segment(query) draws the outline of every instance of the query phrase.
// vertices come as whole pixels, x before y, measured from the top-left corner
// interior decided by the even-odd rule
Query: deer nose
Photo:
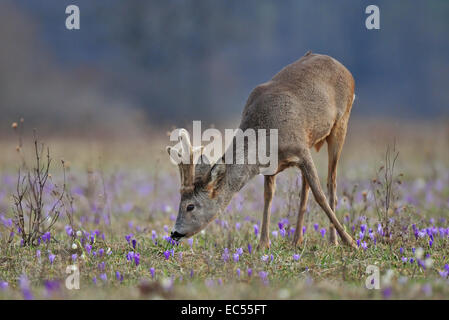
[[[171,238],[175,240],[178,240],[186,235],[183,234],[180,234],[180,233],[176,231],[172,231],[171,234]]]

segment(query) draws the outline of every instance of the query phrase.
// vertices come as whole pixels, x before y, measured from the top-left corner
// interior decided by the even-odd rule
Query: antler
[[[180,129],[178,133],[178,139],[181,148],[167,146],[166,149],[169,154],[170,158],[174,163],[178,165],[180,171],[181,183],[181,192],[189,192],[193,191],[194,187],[195,169],[195,165],[199,155],[201,154],[203,148],[202,146],[196,147],[192,147],[188,131],[184,129]]]

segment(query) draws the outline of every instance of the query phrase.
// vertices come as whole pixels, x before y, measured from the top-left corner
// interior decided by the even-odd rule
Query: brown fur
[[[299,60],[285,67],[269,81],[258,86],[251,92],[243,111],[240,129],[244,131],[248,129],[267,129],[278,129],[278,167],[275,175],[265,176],[264,193],[265,202],[259,248],[269,247],[269,224],[272,199],[274,195],[276,174],[291,166],[299,168],[303,176],[300,207],[294,239],[294,245],[301,243],[303,237],[302,233],[303,219],[306,208],[309,188],[317,201],[330,220],[330,241],[337,243],[336,230],[346,244],[356,247],[350,235],[346,233],[335,214],[337,165],[344,142],[354,95],[354,80],[350,72],[339,62],[328,56],[309,52]],[[189,194],[182,194],[180,208],[174,230],[178,234],[190,236],[198,232],[214,219],[217,214],[226,208],[233,195],[241,189],[249,180],[260,172],[259,164],[221,164],[209,167],[181,168],[181,183],[189,190]],[[329,203],[322,190],[310,150],[313,146],[318,150],[327,141],[329,158],[328,171],[328,183]],[[189,204],[198,204],[197,209],[187,213],[185,207]],[[189,144],[183,149],[192,148]],[[190,193],[192,184],[195,190]],[[228,149],[231,153],[236,150]]]
[[[273,128],[278,129],[279,161],[278,173],[291,166],[299,167],[303,174],[303,189],[311,188],[315,198],[331,220],[330,235],[332,242],[336,243],[334,224],[345,242],[353,246],[353,240],[343,229],[336,217],[334,212],[336,197],[336,167],[344,141],[347,126],[354,96],[354,80],[350,72],[339,62],[328,56],[308,52],[305,56],[284,68],[269,81],[256,87],[250,95],[243,113],[240,127],[243,131],[248,128]],[[329,156],[329,204],[321,189],[309,149],[314,147],[318,152],[324,143],[328,142]],[[295,236],[295,243],[299,243],[302,238],[302,221],[306,204],[302,203],[308,192],[302,192],[301,207],[298,217],[298,221]],[[264,210],[262,234],[268,234],[264,227],[268,225],[269,214]],[[261,246],[268,246],[268,238],[261,238]],[[271,198],[269,197],[264,201],[271,204]],[[271,196],[275,192],[268,192]]]

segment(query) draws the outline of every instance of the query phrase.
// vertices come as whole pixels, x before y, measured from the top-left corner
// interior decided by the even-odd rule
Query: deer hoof
[[[292,245],[295,247],[302,245],[303,241],[303,237],[301,236],[299,236],[295,235],[293,241],[292,240]]]
[[[257,250],[260,250],[258,251],[268,249],[270,248],[270,245],[269,240],[260,240],[259,245],[258,243]]]

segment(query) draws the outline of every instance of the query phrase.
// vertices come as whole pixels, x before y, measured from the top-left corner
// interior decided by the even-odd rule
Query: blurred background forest
[[[52,132],[79,132],[96,129],[123,132],[129,128],[183,126],[195,119],[212,123],[231,121],[235,128],[250,91],[258,84],[267,81],[284,66],[296,60],[309,50],[330,55],[342,62],[355,75],[357,100],[352,117],[388,118],[402,121],[406,119],[445,119],[449,114],[449,0],[422,1],[418,0],[377,1],[331,0],[282,0],[213,1],[207,0],[140,1],[111,0],[105,1],[78,0],[11,1],[2,0],[0,4],[0,134],[10,131],[11,122],[23,116],[28,124]],[[79,5],[81,15],[81,30],[65,29],[65,7],[71,4]],[[380,7],[380,30],[366,30],[365,25],[365,7],[374,3]]]

